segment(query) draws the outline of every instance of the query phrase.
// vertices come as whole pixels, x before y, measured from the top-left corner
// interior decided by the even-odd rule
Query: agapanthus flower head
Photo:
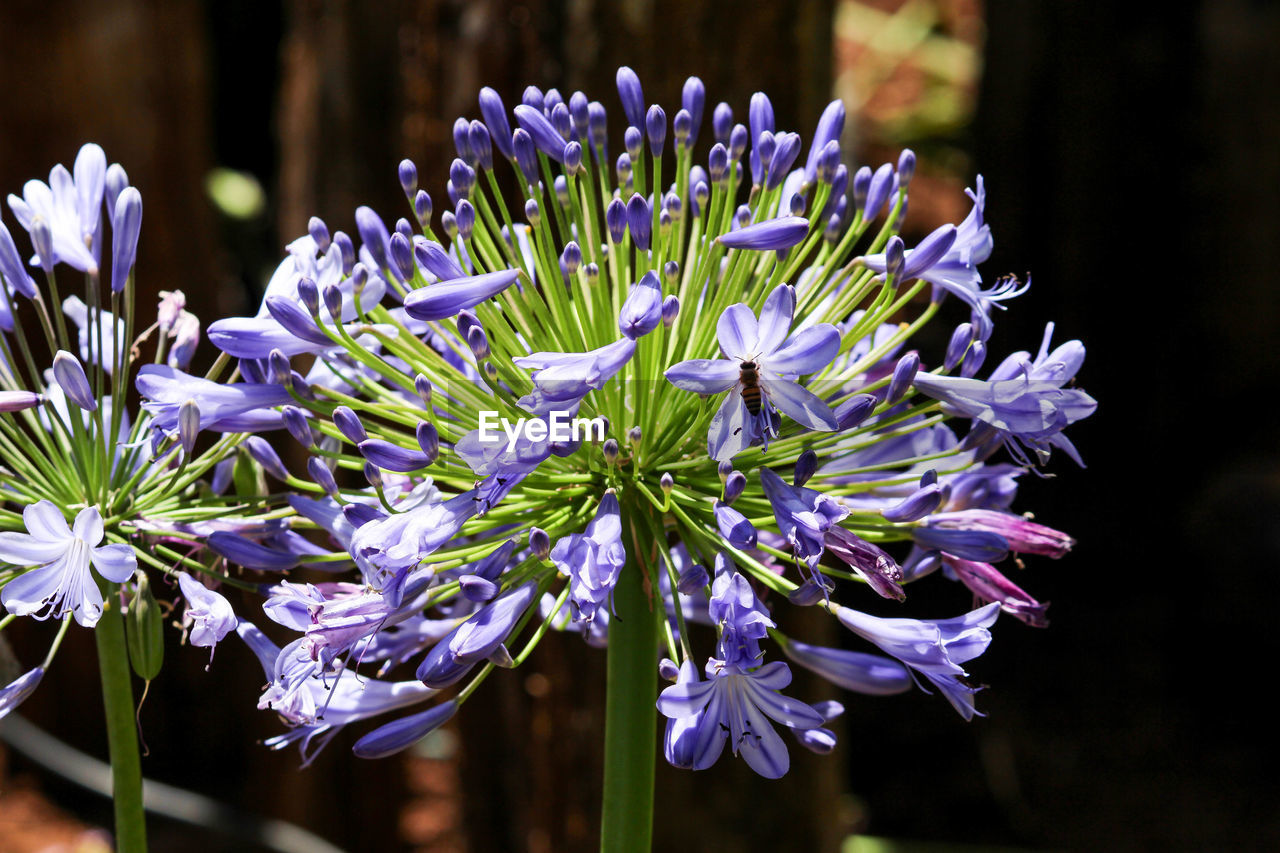
[[[677,104],[649,104],[634,70],[619,69],[612,108],[585,93],[480,91],[478,114],[453,123],[456,162],[440,177],[451,204],[433,226],[427,176],[403,167],[397,176],[410,211],[390,230],[382,212],[355,211],[359,248],[300,237],[257,318],[221,319],[209,332],[249,380],[214,395],[176,375],[145,371],[157,423],[189,398],[241,429],[281,424],[308,454],[309,482],[283,471],[295,495],[288,535],[214,534],[209,545],[229,560],[266,570],[310,564],[340,573],[360,591],[273,594],[272,612],[292,613],[299,640],[272,655],[270,705],[301,726],[316,726],[321,695],[300,685],[329,682],[373,654],[379,671],[412,664],[423,688],[443,692],[441,704],[374,731],[357,753],[372,756],[401,748],[453,715],[493,670],[520,664],[552,628],[630,653],[678,681],[650,701],[668,718],[666,756],[681,767],[707,768],[728,744],[760,774],[781,776],[790,760],[773,723],[790,727],[805,747],[830,752],[838,703],[806,704],[782,695],[791,671],[770,656],[771,642],[836,685],[873,695],[902,692],[916,673],[972,717],[976,690],[963,667],[985,650],[999,608],[1033,622],[1038,603],[1000,577],[992,564],[1009,552],[1057,557],[1069,540],[1012,512],[1020,467],[1051,446],[1069,448],[1061,431],[1093,410],[1090,397],[1066,385],[1081,365],[1078,344],[1013,357],[980,381],[994,308],[1023,289],[1005,280],[983,290],[977,267],[992,250],[981,178],[966,219],[910,244],[901,235],[916,158],[909,152],[874,169],[840,163],[844,106],[828,105],[811,140],[777,126],[770,98],[712,111],[710,138],[700,143],[706,88],[691,77]],[[819,647],[778,635],[775,609],[796,605],[811,619],[836,618],[891,657]],[[942,566],[962,611],[976,594],[990,605],[954,619],[911,619],[911,586]],[[912,336],[933,317],[961,328],[938,353]],[[625,114],[620,148],[608,149],[609,109]],[[518,200],[496,193],[498,171],[513,169]],[[969,309],[945,321],[947,292]],[[319,355],[303,378],[294,357]],[[990,459],[1004,445],[1014,452],[1013,464]]]

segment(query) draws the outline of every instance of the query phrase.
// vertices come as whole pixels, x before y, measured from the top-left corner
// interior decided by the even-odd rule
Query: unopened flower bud
[[[398,169],[398,175],[401,186],[407,198],[412,199],[418,187],[418,171],[416,166],[412,160],[408,159],[403,159],[400,163]]]
[[[349,442],[353,444],[358,444],[369,437],[359,417],[353,410],[346,406],[338,406],[333,411],[331,415],[332,422]]]
[[[901,357],[896,364],[886,395],[886,404],[893,405],[900,401],[910,388],[920,367],[920,360],[917,352],[913,351]]]
[[[531,551],[536,558],[543,561],[548,559],[551,548],[551,543],[550,538],[546,531],[537,527],[532,527],[529,533],[529,546]]]
[[[188,399],[179,408],[177,423],[178,423],[178,437],[185,456],[189,459],[194,450],[200,428],[200,413],[198,405],[195,401]]]
[[[817,471],[818,459],[816,452],[811,449],[807,449],[800,454],[797,460],[794,471],[793,484],[797,487],[803,486],[813,475]]]
[[[439,436],[437,428],[430,422],[423,421],[418,423],[415,431],[417,440],[420,448],[431,464],[439,457]]]
[[[742,494],[745,489],[746,483],[746,476],[741,472],[736,470],[727,476],[723,486],[723,499],[726,504],[731,504]]]
[[[281,410],[283,422],[287,430],[294,439],[305,448],[311,448],[314,444],[314,436],[310,425],[303,411],[295,406],[284,406]]]
[[[53,362],[54,379],[70,402],[89,413],[98,409],[98,403],[83,367],[79,360],[69,352],[62,350],[55,355]]]

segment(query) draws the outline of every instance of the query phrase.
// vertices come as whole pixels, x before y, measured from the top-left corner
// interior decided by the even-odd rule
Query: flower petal
[[[735,387],[727,396],[711,422],[708,437],[708,450],[711,457],[718,461],[728,461],[751,444],[755,434],[754,422],[744,402],[739,389]]]
[[[98,548],[94,548],[91,552],[91,563],[104,578],[116,583],[121,583],[129,579],[136,569],[137,563],[136,554],[131,546],[123,544],[111,544]]]
[[[759,322],[757,348],[762,355],[772,353],[780,347],[786,339],[792,323],[796,301],[795,290],[789,285],[782,283],[768,297],[760,313]],[[773,358],[769,358],[768,362],[772,363]]]
[[[101,516],[98,509],[94,505],[83,509],[77,514],[73,527],[73,534],[91,547],[96,546],[102,539],[104,535],[104,528]]]
[[[63,554],[67,549],[66,541],[40,539],[23,533],[13,532],[2,532],[0,536],[0,561],[17,566],[43,565]]]
[[[720,359],[694,359],[681,362],[667,369],[664,374],[668,381],[680,389],[701,394],[715,394],[729,389],[738,381],[740,372],[739,366],[731,361]]]
[[[776,378],[765,378],[762,382],[771,402],[779,409],[797,422],[814,430],[834,431],[839,427],[836,419],[829,407],[818,397],[795,382],[789,380]]]
[[[755,357],[758,333],[758,324],[755,315],[745,303],[736,303],[725,310],[718,320],[717,327],[717,336],[721,350],[729,358],[741,361],[750,360]]]
[[[42,500],[26,507],[23,511],[23,519],[28,531],[37,538],[47,541],[62,541],[71,537],[71,530],[62,514],[53,503],[47,500]]]
[[[764,360],[768,369],[780,374],[806,375],[819,371],[828,366],[838,353],[840,345],[840,336],[838,330],[830,324],[819,324],[802,330],[791,337],[782,348],[774,352]]]

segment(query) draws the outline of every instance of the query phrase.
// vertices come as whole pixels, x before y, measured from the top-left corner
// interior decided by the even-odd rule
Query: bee
[[[762,401],[762,391],[759,384],[758,365],[753,361],[742,361],[740,365],[740,373],[741,395],[748,411],[753,417],[760,414]]]

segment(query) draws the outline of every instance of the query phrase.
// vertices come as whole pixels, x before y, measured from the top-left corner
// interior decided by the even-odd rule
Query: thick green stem
[[[101,584],[108,605],[95,628],[111,765],[115,824],[116,849],[121,853],[143,853],[147,848],[139,749],[135,727],[131,677],[122,611],[119,605],[118,584]]]
[[[634,527],[628,561],[613,592],[616,617],[610,620],[608,650],[604,780],[601,849],[605,853],[651,850],[655,765],[656,761],[657,623],[646,588],[645,566],[650,562],[637,549],[637,543],[652,544],[651,533]]]

